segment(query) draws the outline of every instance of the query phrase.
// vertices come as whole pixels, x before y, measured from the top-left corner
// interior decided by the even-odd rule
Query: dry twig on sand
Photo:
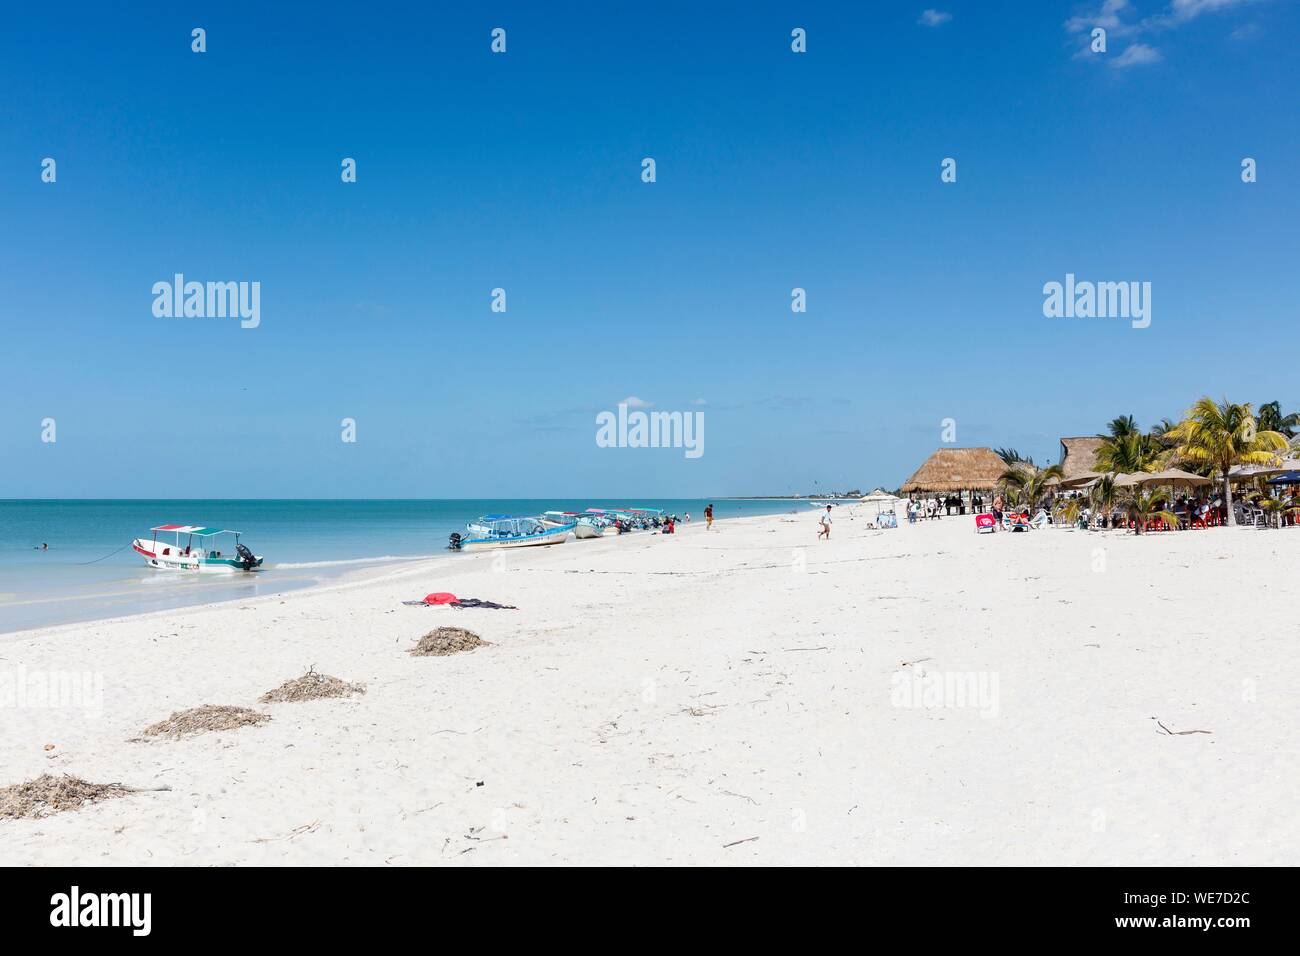
[[[1203,730],[1196,730],[1172,731],[1161,722],[1158,718],[1152,717],[1159,727],[1167,735],[1180,735],[1201,734],[1212,735],[1213,731]]]

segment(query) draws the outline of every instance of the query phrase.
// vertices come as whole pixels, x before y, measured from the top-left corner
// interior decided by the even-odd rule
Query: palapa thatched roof
[[[924,492],[953,492],[965,490],[992,490],[1008,468],[1000,457],[989,448],[941,448],[935,451],[903,485],[901,489],[903,493]]]
[[[1096,468],[1096,455],[1104,439],[1099,436],[1061,438],[1062,457],[1060,464],[1063,472],[1062,483],[1094,477],[1099,474]]]

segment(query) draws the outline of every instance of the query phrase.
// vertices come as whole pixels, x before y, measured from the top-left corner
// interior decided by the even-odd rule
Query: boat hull
[[[598,538],[603,536],[605,529],[591,524],[582,523],[578,523],[574,529],[575,536],[580,539]]]
[[[462,538],[459,549],[463,551],[480,551],[537,546],[545,546],[564,543],[574,526],[568,525],[549,529],[539,533],[517,537],[495,538]]]
[[[160,542],[137,539],[132,544],[133,550],[143,558],[147,566],[154,569],[195,573],[232,573],[246,570],[243,561],[235,557],[212,558],[193,551],[188,555],[173,545],[167,545]],[[253,568],[261,567],[264,558],[257,556]]]

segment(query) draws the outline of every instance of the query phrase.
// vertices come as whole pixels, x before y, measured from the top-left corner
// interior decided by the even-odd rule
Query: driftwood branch
[[[1198,729],[1194,730],[1172,731],[1167,727],[1157,718],[1153,717],[1159,727],[1166,735],[1181,735],[1200,734],[1213,735],[1212,731]]]

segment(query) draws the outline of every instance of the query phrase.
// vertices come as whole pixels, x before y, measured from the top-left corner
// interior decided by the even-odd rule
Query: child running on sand
[[[824,537],[829,540],[831,529],[831,506],[827,504],[825,513],[821,517],[821,529],[818,533],[818,538]]]

